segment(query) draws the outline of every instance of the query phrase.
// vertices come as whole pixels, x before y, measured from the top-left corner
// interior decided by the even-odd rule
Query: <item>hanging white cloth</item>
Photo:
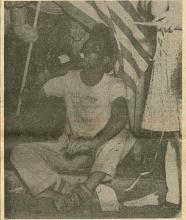
[[[178,60],[181,59],[182,40],[182,36],[181,31],[175,31],[171,33],[163,33],[159,31],[157,34],[157,40],[156,53],[154,58],[154,62],[150,84],[148,97],[147,98],[145,109],[143,117],[142,128],[154,131],[180,131],[180,116],[181,102],[175,90],[176,82],[177,79],[176,74],[178,74],[178,65],[182,63]]]

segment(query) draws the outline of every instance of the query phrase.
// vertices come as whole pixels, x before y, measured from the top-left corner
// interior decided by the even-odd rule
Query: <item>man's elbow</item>
[[[128,118],[128,116],[124,115],[121,117],[120,116],[119,122],[120,120],[120,125],[121,129],[125,128],[129,121]]]
[[[128,123],[128,117],[122,113],[121,113],[117,115],[115,115],[115,119],[113,119],[114,121],[114,129],[118,131],[120,131],[125,128]]]

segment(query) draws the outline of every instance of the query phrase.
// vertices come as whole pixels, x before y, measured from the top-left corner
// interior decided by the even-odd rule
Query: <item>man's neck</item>
[[[97,68],[93,69],[89,69],[83,70],[80,72],[80,77],[83,83],[88,86],[94,86],[98,84],[102,79],[104,75],[104,70],[103,72],[102,68]]]

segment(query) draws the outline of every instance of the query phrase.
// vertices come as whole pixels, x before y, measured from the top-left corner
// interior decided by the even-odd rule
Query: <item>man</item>
[[[128,122],[128,111],[126,101],[126,92],[123,83],[120,79],[113,78],[105,72],[113,54],[110,44],[110,31],[102,24],[97,24],[93,29],[90,39],[87,41],[83,50],[84,58],[82,64],[82,70],[70,71],[65,75],[49,80],[41,89],[40,96],[51,96],[64,97],[66,108],[66,121],[65,130],[63,134],[56,143],[32,143],[22,144],[14,148],[11,157],[11,162],[33,195],[36,196],[48,190],[58,192],[54,199],[57,210],[62,211],[70,210],[79,206],[90,198],[98,185],[102,182],[113,178],[118,162],[125,157],[135,143],[134,139],[127,128]],[[88,179],[84,183],[74,187],[73,188],[63,180],[59,174],[61,172],[80,169],[81,168],[91,168]]]

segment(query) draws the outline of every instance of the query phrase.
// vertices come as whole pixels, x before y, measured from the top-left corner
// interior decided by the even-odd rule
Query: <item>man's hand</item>
[[[181,18],[179,22],[179,20],[172,11],[168,11],[164,13],[159,16],[158,16],[152,21],[155,22],[157,25],[157,29],[165,32],[173,32],[175,29],[180,27],[181,20]]]
[[[27,43],[34,42],[38,39],[38,34],[37,30],[33,28],[28,24],[23,24],[25,25],[16,25],[14,28],[15,33],[18,37],[21,41],[22,40]]]
[[[67,153],[71,155],[78,153],[82,153],[85,152],[90,151],[95,147],[96,147],[94,143],[95,142],[90,140],[76,139],[78,140],[74,140],[70,142],[67,148]]]

